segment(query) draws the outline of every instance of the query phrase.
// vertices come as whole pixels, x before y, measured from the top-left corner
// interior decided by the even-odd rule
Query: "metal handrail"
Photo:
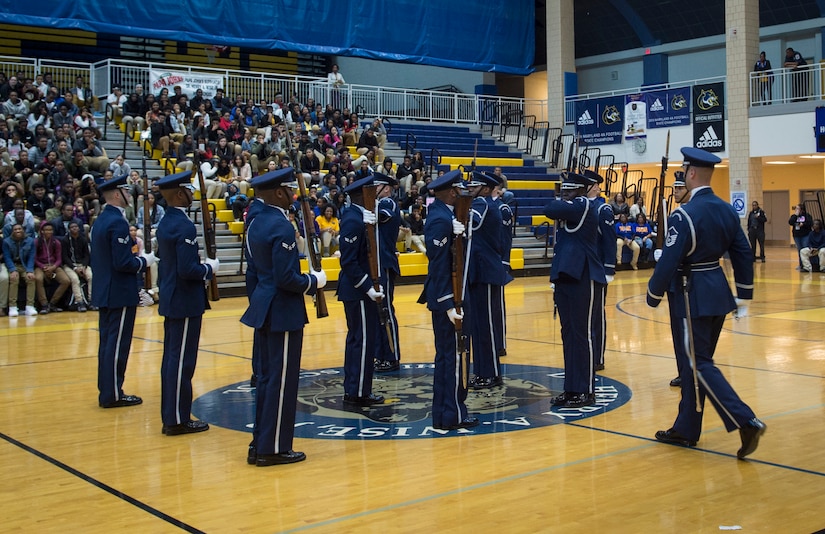
[[[407,132],[405,138],[404,150],[405,154],[411,155],[415,150],[417,146],[417,137],[413,134],[411,132]],[[410,138],[413,142],[412,144],[412,148],[410,148]]]
[[[431,178],[434,178],[436,173],[434,171],[436,166],[440,164],[442,159],[440,151],[436,147],[432,147],[430,153],[430,172],[429,174]]]

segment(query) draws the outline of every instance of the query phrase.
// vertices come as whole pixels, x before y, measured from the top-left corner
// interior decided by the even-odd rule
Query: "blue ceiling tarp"
[[[139,37],[317,54],[353,56],[472,70],[525,75],[531,73],[534,54],[534,0],[280,0],[200,0],[115,2],[100,0],[40,0],[36,2],[0,0],[0,22],[63,29],[74,29]]]

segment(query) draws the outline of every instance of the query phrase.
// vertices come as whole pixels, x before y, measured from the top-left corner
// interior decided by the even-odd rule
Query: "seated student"
[[[70,286],[70,281],[65,272],[61,269],[62,263],[62,246],[60,242],[54,235],[54,225],[49,221],[45,221],[40,224],[39,235],[35,242],[35,278],[37,295],[40,307],[39,311],[40,315],[64,311],[58,305],[63,295]],[[59,285],[53,294],[51,299],[47,299],[45,284],[55,280]]]
[[[51,220],[54,230],[54,235],[57,237],[61,237],[66,236],[69,232],[69,225],[73,222],[79,224],[82,232],[84,232],[83,222],[75,216],[75,212],[74,205],[69,203],[63,203],[63,207],[59,216]],[[77,200],[83,201],[79,197]]]
[[[357,147],[357,153],[363,155],[370,151],[373,152],[375,161],[380,162],[384,160],[384,151],[379,145],[378,140],[372,128],[368,128],[360,138]]]
[[[639,212],[636,217],[636,221],[633,225],[634,233],[633,241],[640,247],[640,257],[643,261],[647,261],[650,259],[652,251],[654,247],[654,242],[653,238],[656,236],[644,213]]]
[[[156,204],[155,197],[152,193],[144,196],[144,201],[149,203],[149,222],[150,232],[147,236],[145,229],[146,223],[144,219],[144,210],[142,206],[137,210],[137,220],[138,236],[142,237],[153,238],[158,225],[165,214],[164,208],[158,204]]]
[[[69,230],[67,235],[61,238],[62,258],[62,269],[69,279],[77,311],[82,313],[87,311],[87,302],[91,302],[92,278],[92,271],[90,265],[90,245],[88,240],[82,232],[79,224],[73,221],[69,223]],[[88,297],[84,297],[81,285],[81,280],[86,282]]]
[[[20,199],[16,199],[14,206],[14,210],[9,212],[4,219],[3,234],[3,238],[8,238],[11,234],[14,225],[19,224],[23,226],[25,234],[30,237],[34,238],[36,234],[35,230],[36,226],[35,220],[31,212],[23,208],[24,202]]]
[[[635,221],[639,213],[644,214],[646,218],[648,214],[644,199],[640,194],[637,198],[636,203],[629,207],[629,220]]]
[[[227,184],[227,191],[225,196],[227,207],[233,211],[233,216],[235,221],[241,221],[245,210],[249,203],[248,197],[240,192],[237,185],[233,182]]]
[[[340,230],[338,218],[335,215],[335,208],[328,204],[324,206],[323,214],[316,217],[316,222],[320,230],[320,235],[323,248],[322,253],[324,257],[330,257],[331,248],[339,246],[338,237]]]
[[[812,272],[813,268],[810,257],[817,256],[819,260],[819,268],[820,272],[825,272],[825,231],[823,231],[823,224],[821,219],[814,219],[812,226],[812,231],[808,235],[808,240],[807,245],[800,250],[800,256],[803,266],[801,271]]]
[[[25,235],[22,225],[16,223],[9,238],[3,240],[3,258],[9,274],[9,317],[15,317],[19,315],[17,303],[18,288],[21,279],[26,286],[26,305],[24,315],[33,316],[37,315],[37,311],[34,306],[36,284],[35,283],[35,244],[34,239]]]
[[[634,271],[638,269],[637,264],[640,251],[640,247],[634,240],[634,231],[633,224],[629,223],[626,214],[622,213],[619,217],[619,219],[615,224],[617,248],[616,255],[617,253],[616,265],[622,265],[622,255],[623,247],[626,246],[631,250],[632,254],[631,266]]]
[[[28,197],[26,204],[27,208],[32,214],[37,222],[45,220],[47,210],[53,207],[53,202],[46,194],[46,189],[44,183],[37,183],[33,185],[32,192]]]
[[[418,252],[426,253],[424,226],[424,221],[422,217],[422,211],[419,209],[414,209],[411,214],[409,221],[409,228],[410,232],[407,235],[405,246],[406,250],[410,252],[413,246]]]

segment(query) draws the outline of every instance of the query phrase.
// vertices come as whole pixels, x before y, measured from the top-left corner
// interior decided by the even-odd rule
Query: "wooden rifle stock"
[[[664,195],[665,187],[665,178],[667,173],[669,156],[670,130],[668,131],[666,141],[666,148],[664,157],[662,158],[662,162],[658,188],[657,210],[656,215],[657,227],[656,248],[661,249],[663,245],[666,228],[665,227],[665,199]]]
[[[144,251],[149,254],[152,250],[151,221],[151,210],[148,201],[148,197],[151,193],[149,189],[149,179],[145,169],[145,156],[143,162],[144,168],[142,174],[142,180],[144,192],[143,204],[144,236]],[[144,288],[147,292],[152,289],[151,276],[151,267],[146,267],[144,274]]]
[[[322,271],[320,239],[315,230],[315,221],[306,186],[298,163],[296,153],[287,128],[286,134],[289,153],[299,188],[299,199],[308,252],[308,261],[311,271]],[[326,318],[329,314],[323,288],[317,288],[315,296],[316,318]]]
[[[375,224],[367,224],[366,229],[368,245],[368,262],[374,291],[380,291],[379,252],[379,238],[377,230],[377,220]],[[390,323],[388,319],[389,313],[383,298],[379,297],[375,302],[377,306],[380,324],[387,329],[387,334],[391,351],[395,354],[394,342]],[[377,189],[375,185],[369,185],[362,188],[363,199],[364,203],[364,209],[375,214],[377,219],[376,206],[376,199]]]
[[[207,257],[211,259],[216,259],[217,250],[216,245],[215,232],[211,217],[207,195],[207,190],[200,164],[198,152],[195,152],[194,163],[197,172],[200,194],[200,199],[203,231],[205,250]],[[217,281],[217,273],[213,272],[212,277],[209,281],[207,295],[210,301],[216,301],[220,300],[220,296]]]
[[[465,281],[464,276],[465,254],[465,239],[463,235],[455,235],[453,239],[452,252],[453,257],[452,270],[452,281],[455,307],[457,314],[463,314],[463,301]],[[457,344],[456,350],[462,360],[462,384],[465,389],[468,383],[469,350],[467,336],[463,331],[463,320],[455,319],[455,325]],[[469,224],[470,210],[473,198],[470,194],[463,194],[458,197],[454,206],[454,214],[456,219],[467,228]]]

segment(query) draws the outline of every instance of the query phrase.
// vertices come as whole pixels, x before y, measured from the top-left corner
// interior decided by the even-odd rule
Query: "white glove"
[[[654,255],[654,259],[657,263],[659,261],[662,255],[662,249],[656,249],[654,252],[653,257]]]
[[[203,263],[210,266],[212,271],[213,275],[216,275],[219,269],[220,263],[221,262],[217,259],[213,259],[208,257],[204,259]]]
[[[734,317],[737,319],[748,316],[749,301],[743,299],[735,298],[736,306],[738,307],[734,311]]]
[[[451,309],[447,310],[447,315],[450,320],[454,325],[457,320],[463,320],[464,314],[462,313],[458,313],[456,309],[454,308],[449,308]]]
[[[363,222],[366,224],[372,225],[376,224],[377,220],[375,213],[367,210],[363,210]]]
[[[453,229],[453,233],[456,235],[460,235],[464,233],[466,229],[464,224],[457,220],[458,219],[453,219],[452,221]]]
[[[140,257],[144,259],[146,263],[146,268],[150,267],[155,263],[157,262],[157,259],[153,252],[144,252],[140,254]]]
[[[318,290],[326,286],[327,280],[327,274],[322,270],[317,271],[311,271],[311,275],[316,279],[316,286]]]
[[[608,284],[613,282],[614,278],[614,276],[612,275],[605,275],[606,281]]]
[[[367,296],[373,301],[377,301],[380,298],[384,297],[383,289],[380,285],[378,291],[377,291],[372,287],[371,286],[367,292]]]

